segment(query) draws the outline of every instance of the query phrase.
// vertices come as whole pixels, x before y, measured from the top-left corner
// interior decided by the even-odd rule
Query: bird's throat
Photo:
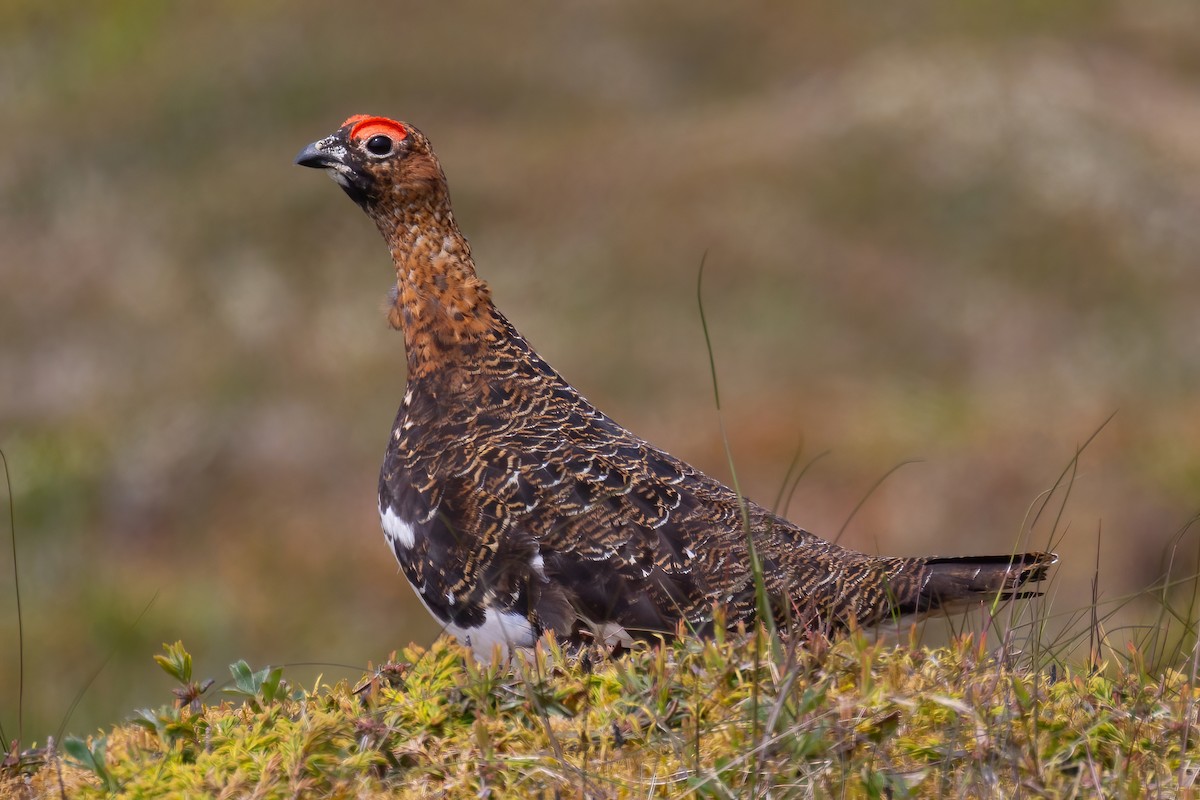
[[[504,335],[506,329],[491,302],[489,286],[476,275],[469,244],[458,228],[447,203],[443,206],[416,206],[377,221],[390,247],[396,271],[397,291],[388,321],[404,334],[410,378],[426,375],[439,367],[469,358]]]

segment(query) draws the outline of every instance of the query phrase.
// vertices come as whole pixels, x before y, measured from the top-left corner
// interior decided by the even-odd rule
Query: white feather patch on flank
[[[411,549],[415,544],[415,529],[413,525],[397,516],[389,505],[388,507],[380,509],[381,526],[388,541],[395,548],[397,544],[405,549]]]
[[[445,629],[464,645],[470,647],[476,659],[482,662],[490,662],[496,647],[500,647],[502,655],[506,657],[514,648],[531,648],[536,640],[531,622],[523,615],[519,613],[486,609],[484,622],[480,626],[471,628],[462,628],[451,623]]]
[[[534,571],[541,579],[545,580],[546,576],[544,570],[544,560],[540,552],[538,554],[534,555],[530,561],[530,564]]]

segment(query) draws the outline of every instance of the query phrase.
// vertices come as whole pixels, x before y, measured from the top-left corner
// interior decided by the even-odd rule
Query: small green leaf
[[[258,685],[256,684],[254,674],[245,660],[240,660],[230,666],[230,670],[235,682],[237,693],[253,696],[257,694]]]
[[[143,728],[149,732],[158,735],[160,728],[159,720],[155,712],[149,709],[138,709],[130,722]]]
[[[184,647],[182,641],[178,641],[173,644],[163,644],[166,655],[155,655],[154,659],[164,671],[181,683],[186,684],[190,683],[192,679],[192,660],[191,656]]]
[[[261,705],[269,704],[287,695],[287,685],[282,679],[283,667],[266,667],[254,673],[243,659],[229,666],[236,686],[223,690],[227,693],[243,697],[249,700],[252,707],[257,708]]]
[[[84,741],[76,737],[66,737],[63,741],[62,745],[68,756],[72,758],[84,767],[94,771],[94,763],[92,755]]]
[[[63,747],[67,754],[81,766],[95,774],[102,782],[106,790],[110,792],[116,792],[120,788],[117,782],[107,770],[105,759],[106,740],[104,736],[93,740],[90,746],[84,741],[76,737],[66,737],[63,742]]]
[[[1014,677],[1011,683],[1012,688],[1017,699],[1022,708],[1028,709],[1032,704],[1032,697],[1024,683],[1020,677]]]
[[[280,697],[280,690],[282,679],[283,667],[266,668],[255,676],[259,681],[263,698],[268,703],[272,702]]]

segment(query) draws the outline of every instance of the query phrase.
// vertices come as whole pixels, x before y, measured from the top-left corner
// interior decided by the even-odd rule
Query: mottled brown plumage
[[[541,358],[492,303],[487,285],[477,277],[469,245],[455,223],[444,175],[427,139],[414,127],[379,117],[358,116],[300,153],[296,163],[325,169],[376,223],[391,251],[398,279],[389,321],[404,333],[409,383],[388,444],[379,486],[380,511],[386,536],[405,574],[433,615],[485,658],[494,646],[528,646],[547,629],[569,639],[618,638],[673,632],[680,621],[700,632],[710,629],[715,606],[723,607],[729,623],[756,618],[756,597],[748,542],[759,556],[773,615],[780,624],[873,625],[897,617],[1023,594],[1019,587],[1043,578],[1054,554],[953,558],[889,558],[853,552],[815,536],[748,500],[744,505],[730,488],[638,438],[593,407]]]

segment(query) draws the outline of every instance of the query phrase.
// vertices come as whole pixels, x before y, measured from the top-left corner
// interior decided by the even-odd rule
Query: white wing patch
[[[415,545],[415,530],[413,525],[397,516],[390,507],[380,509],[381,525],[386,538],[395,550],[397,546],[410,549]]]
[[[482,662],[490,662],[495,648],[500,647],[502,655],[507,657],[513,648],[531,648],[536,640],[532,625],[526,617],[519,613],[486,609],[484,624],[473,628],[462,628],[451,623],[445,629],[466,646],[470,647],[476,659]]]

